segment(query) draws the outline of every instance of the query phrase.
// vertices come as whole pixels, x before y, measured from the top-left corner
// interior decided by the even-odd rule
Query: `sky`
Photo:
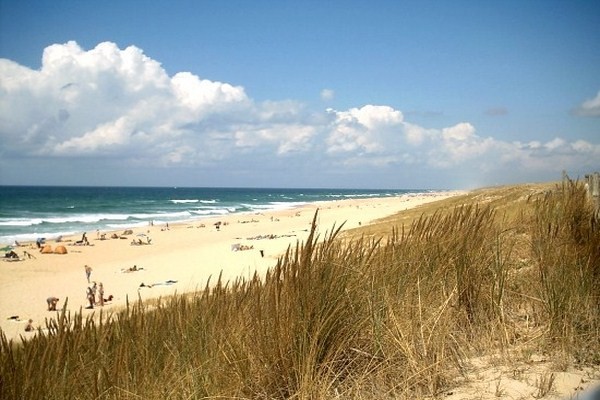
[[[465,189],[495,185],[559,180],[564,169],[573,179],[600,169],[600,1],[507,1],[330,1],[126,0],[84,1],[0,0],[0,184],[148,186],[427,189]]]

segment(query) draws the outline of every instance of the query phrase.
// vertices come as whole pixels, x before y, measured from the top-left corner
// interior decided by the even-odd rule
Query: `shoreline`
[[[0,195],[0,201],[8,201],[0,222],[0,247],[11,245],[16,242],[22,243],[33,242],[41,238],[53,240],[60,236],[69,237],[87,231],[88,233],[122,231],[126,229],[140,229],[153,222],[158,225],[185,223],[234,214],[252,214],[259,212],[284,210],[320,201],[362,198],[396,197],[405,195],[436,192],[432,190],[386,189],[375,190],[355,189],[309,189],[213,188],[103,187],[67,188],[58,190],[50,186],[47,194],[42,187],[25,187]],[[49,209],[43,207],[43,203],[56,204]]]
[[[221,273],[223,280],[228,281],[240,277],[250,278],[256,273],[261,275],[271,268],[286,249],[306,240],[314,214],[318,208],[317,231],[320,237],[345,222],[343,230],[365,226],[379,219],[419,205],[462,194],[464,190],[437,192],[385,197],[320,201],[286,209],[220,216],[169,225],[153,225],[132,229],[128,236],[117,230],[118,239],[111,239],[112,232],[107,232],[105,241],[94,233],[87,236],[90,245],[74,246],[82,234],[64,237],[62,242],[46,240],[50,246],[64,245],[68,254],[41,254],[34,242],[14,248],[20,257],[25,250],[36,258],[0,263],[4,271],[0,276],[0,328],[8,339],[29,338],[36,334],[24,330],[28,320],[33,319],[33,327],[44,326],[45,318],[56,318],[56,312],[46,310],[46,299],[51,296],[60,298],[57,310],[61,310],[68,297],[67,311],[73,313],[81,310],[84,318],[92,315],[102,309],[104,313],[117,311],[129,301],[146,300],[204,289],[209,279],[216,279]],[[113,295],[113,300],[102,307],[87,310],[86,289],[92,282],[104,283],[104,298]],[[88,285],[84,268],[85,264],[93,268]],[[147,242],[150,237],[150,244],[132,245],[133,240]],[[135,265],[139,270],[128,272]]]

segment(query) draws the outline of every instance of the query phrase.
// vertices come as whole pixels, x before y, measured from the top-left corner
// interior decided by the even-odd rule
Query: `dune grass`
[[[359,231],[343,232],[336,226],[323,238],[316,236],[315,224],[307,241],[289,249],[266,275],[224,282],[220,278],[208,283],[204,291],[162,299],[151,305],[134,300],[121,312],[91,320],[64,312],[33,339],[17,345],[0,336],[0,398],[29,399],[323,399],[346,398],[367,399],[432,398],[449,390],[471,356],[492,353],[512,357],[511,349],[526,345],[580,363],[600,363],[600,231],[580,182],[568,182],[562,185],[524,186],[479,190],[462,197],[399,215]]]

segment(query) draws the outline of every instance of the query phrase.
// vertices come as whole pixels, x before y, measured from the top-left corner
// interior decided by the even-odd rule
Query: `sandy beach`
[[[67,310],[73,313],[82,310],[85,317],[93,313],[114,311],[125,305],[127,300],[146,299],[203,289],[209,279],[216,280],[221,272],[224,280],[264,273],[288,247],[306,240],[315,211],[319,210],[318,231],[321,236],[345,222],[344,229],[356,228],[406,209],[459,194],[461,192],[440,192],[434,193],[394,197],[344,200],[314,203],[293,209],[243,215],[237,214],[170,226],[158,225],[135,229],[127,236],[122,232],[87,232],[89,245],[75,245],[82,235],[64,238],[61,243],[47,242],[54,249],[59,245],[65,245],[68,254],[42,254],[34,243],[26,244],[15,249],[22,261],[1,262],[0,287],[0,327],[8,338],[31,337],[35,332],[24,332],[27,321],[32,318],[34,327],[43,326],[46,318],[56,317],[56,312],[47,310],[46,299],[51,296],[59,298],[57,310],[61,310],[68,298]],[[114,298],[102,307],[87,309],[86,289],[94,283],[103,283],[105,299],[111,294]],[[85,264],[92,268],[89,284],[86,277]],[[25,252],[36,258],[23,257]],[[145,243],[133,246],[132,241]],[[127,271],[136,265],[137,271]],[[113,233],[120,237],[111,239]]]

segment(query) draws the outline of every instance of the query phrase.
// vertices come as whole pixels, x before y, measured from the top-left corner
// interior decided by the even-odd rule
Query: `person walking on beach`
[[[92,268],[88,265],[84,265],[86,276],[88,283],[90,283],[90,278],[92,270]]]
[[[94,308],[95,299],[95,296],[92,288],[88,286],[87,291],[87,298],[89,305],[89,306],[85,308],[92,309]]]
[[[98,303],[100,306],[104,306],[104,291],[103,284],[101,281],[98,285],[98,290],[97,288],[98,296]]]
[[[97,284],[94,280],[92,287],[91,286],[92,292],[92,293],[94,300],[94,304],[98,304],[96,302],[97,288]]]

